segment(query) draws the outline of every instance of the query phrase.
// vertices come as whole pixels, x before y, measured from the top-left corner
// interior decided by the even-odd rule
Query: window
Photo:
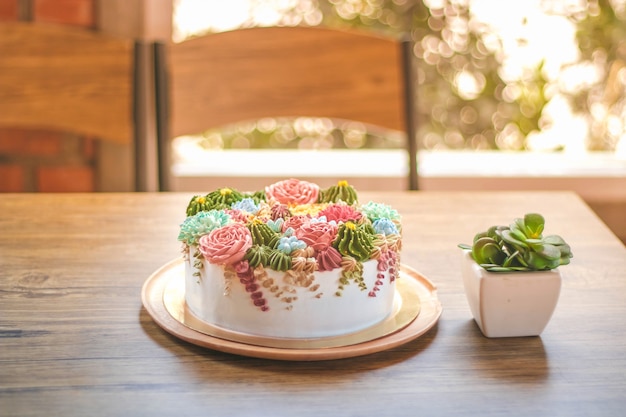
[[[435,0],[414,3],[407,0],[335,0],[321,1],[307,0],[275,1],[241,0],[226,3],[218,1],[176,0],[174,16],[174,40],[180,40],[198,33],[213,32],[254,25],[349,25],[394,32],[410,32],[416,42],[419,120],[421,148],[430,150],[487,149],[512,150],[574,151],[590,150],[614,152],[626,147],[626,54],[623,40],[626,36],[626,0],[600,1],[567,1]],[[230,146],[226,143],[217,144],[208,140],[210,145]],[[238,139],[234,137],[232,146],[238,147]]]

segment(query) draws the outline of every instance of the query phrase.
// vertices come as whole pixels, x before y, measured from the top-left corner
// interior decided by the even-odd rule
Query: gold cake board
[[[396,293],[394,299],[394,311],[382,322],[358,332],[339,336],[309,339],[270,338],[236,332],[208,324],[199,320],[189,311],[184,300],[184,263],[182,259],[176,259],[166,264],[153,273],[145,282],[142,289],[142,302],[148,313],[161,328],[178,338],[197,345],[224,352],[254,357],[283,360],[306,361],[338,359],[364,355],[390,349],[408,342],[424,334],[436,324],[442,312],[442,308],[437,296],[435,285],[425,277],[405,265],[401,265],[400,275],[396,281]]]

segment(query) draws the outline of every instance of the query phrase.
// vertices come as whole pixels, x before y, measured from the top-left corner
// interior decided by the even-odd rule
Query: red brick
[[[60,132],[54,132],[34,130],[12,129],[0,129],[0,154],[6,154],[24,156],[57,156],[61,151],[64,134]]]
[[[0,0],[0,21],[14,21],[18,20],[18,0]]]
[[[88,27],[95,27],[95,0],[33,0],[33,20],[37,22],[47,22],[74,25]]]
[[[92,168],[87,166],[49,166],[47,167],[39,167],[37,170],[37,190],[41,192],[94,192],[94,173]]]
[[[22,167],[17,165],[0,165],[0,192],[20,192],[24,191],[24,171]]]
[[[82,147],[82,155],[85,159],[89,160],[93,160],[95,156],[96,152],[96,145],[95,143],[96,139],[88,137],[83,138]]]

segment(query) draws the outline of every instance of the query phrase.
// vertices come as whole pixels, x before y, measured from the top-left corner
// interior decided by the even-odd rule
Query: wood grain
[[[271,117],[327,117],[359,121],[403,132],[405,131],[404,83],[402,79],[402,51],[400,40],[357,32],[350,32],[311,27],[271,27],[229,31],[191,39],[181,43],[168,45],[171,83],[171,137],[195,133],[236,122]]]
[[[210,415],[333,416],[501,415],[524,416],[621,416],[626,408],[626,248],[576,195],[568,192],[361,192],[361,201],[385,201],[403,215],[403,263],[421,272],[435,283],[444,310],[437,326],[416,340],[390,350],[360,357],[318,362],[287,362],[243,357],[202,348],[177,339],[161,329],[141,306],[142,284],[157,268],[180,255],[176,236],[190,195],[185,193],[99,194],[4,194],[0,199],[0,416],[132,416]],[[573,263],[563,268],[564,282],[557,310],[541,337],[485,339],[473,320],[462,289],[458,243],[470,241],[474,233],[492,224],[505,224],[529,211],[539,211],[545,215],[547,231],[561,235],[573,246]]]
[[[0,125],[5,126],[56,130],[76,133],[120,143],[133,143],[133,97],[134,45],[132,40],[102,35],[92,31],[59,25],[10,22],[1,22],[0,27]]]

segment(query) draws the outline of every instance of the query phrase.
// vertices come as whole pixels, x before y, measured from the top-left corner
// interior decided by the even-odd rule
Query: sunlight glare
[[[250,0],[230,0],[226,2],[219,0],[176,0],[173,19],[174,19],[173,42],[180,42],[188,37],[208,30],[217,31],[222,31],[231,30],[236,28],[246,21],[249,15]]]
[[[561,67],[565,64],[576,62],[579,53],[575,41],[575,25],[565,17],[546,14],[541,10],[541,0],[472,0],[470,9],[473,17],[491,27],[499,38],[502,46],[503,61],[502,76],[505,81],[512,81],[521,79],[524,73],[524,69],[536,67],[543,61],[546,74],[551,80],[558,77]],[[493,47],[493,39],[489,44]]]

